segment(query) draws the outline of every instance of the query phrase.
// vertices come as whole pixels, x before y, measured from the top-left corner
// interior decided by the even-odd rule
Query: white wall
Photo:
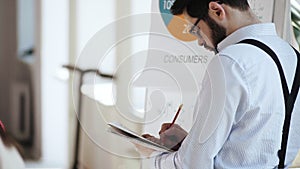
[[[132,169],[140,167],[139,161],[135,159],[124,157],[125,156],[137,156],[138,154],[134,150],[131,144],[120,142],[118,138],[112,136],[106,132],[107,125],[105,120],[113,120],[120,119],[113,107],[107,107],[102,105],[102,112],[107,115],[106,119],[104,120],[99,113],[99,108],[92,99],[85,97],[83,99],[83,106],[81,126],[83,130],[81,131],[80,158],[80,163],[85,167],[92,169],[102,168],[109,169],[125,169],[130,168]],[[129,0],[113,0],[104,2],[97,0],[78,0],[73,10],[76,9],[74,13],[76,17],[74,18],[73,22],[74,27],[72,28],[71,32],[75,30],[75,34],[76,44],[73,44],[75,56],[79,57],[82,50],[90,38],[104,27],[114,22],[118,19],[129,15],[150,12],[151,5],[151,1]],[[122,61],[128,55],[138,51],[147,49],[148,45],[147,37],[137,38],[128,44],[117,46],[115,50],[111,52],[109,56],[105,58],[107,62],[100,69],[110,73],[116,71],[116,65]],[[120,85],[120,77],[129,76],[131,72],[131,68],[119,76],[117,84],[121,86],[118,90],[128,91],[127,86]],[[93,60],[97,60],[99,56],[96,55],[92,60],[85,59],[83,61],[80,65],[89,66],[94,65]],[[127,97],[117,93],[117,97],[123,105],[128,105]],[[122,26],[115,29],[118,31],[130,31],[131,25]],[[133,68],[137,65],[142,64],[139,62],[133,62],[129,65]],[[112,32],[112,35],[116,34],[119,32]],[[108,39],[103,39],[104,43]]]
[[[87,67],[98,68],[93,66],[94,65],[93,60],[83,59],[83,62],[77,63],[77,58],[79,58],[82,51],[88,42],[97,32],[114,20],[115,16],[115,0],[111,0],[104,3],[100,0],[79,0],[71,2],[70,17],[70,62],[82,68]],[[94,102],[84,97],[83,99],[83,103],[89,102],[82,105],[81,128],[79,144],[79,165],[87,167],[92,169],[100,166],[104,168],[109,168],[110,164],[110,157],[107,155],[108,153],[99,148],[89,137],[87,134],[91,135],[99,129],[106,125],[101,121],[97,117],[93,112],[97,112],[97,108],[95,107]],[[74,143],[75,137],[75,124],[78,116],[73,111],[77,109],[78,97],[77,93],[78,87],[78,78],[76,78],[71,80],[70,107],[71,110],[70,115],[70,142]],[[114,55],[111,55],[110,59],[106,60],[106,66],[102,67],[106,71],[111,72],[115,64],[115,59]],[[70,144],[70,165],[73,166],[74,161],[74,144]],[[103,139],[98,137],[99,140]]]
[[[64,64],[68,62],[68,0],[42,0],[41,19],[41,59],[42,93],[42,157],[39,164],[33,163],[27,163],[27,166],[31,167],[46,168],[52,167],[53,168],[66,168],[68,155],[67,139],[68,135],[67,131],[68,127],[68,93],[67,82],[61,81],[56,77],[57,71]]]

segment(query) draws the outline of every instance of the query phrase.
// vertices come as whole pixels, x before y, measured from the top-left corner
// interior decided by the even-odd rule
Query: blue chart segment
[[[160,0],[159,3],[160,8],[160,12],[163,14],[170,14],[168,15],[162,15],[162,17],[164,21],[165,24],[168,25],[169,25],[170,21],[172,20],[173,16],[170,11],[170,9],[173,4],[174,0]]]

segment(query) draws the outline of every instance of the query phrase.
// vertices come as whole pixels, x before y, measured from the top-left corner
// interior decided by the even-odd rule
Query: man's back
[[[267,24],[258,24],[249,27],[242,31],[236,32],[234,36],[229,36],[224,42],[219,45],[221,49],[220,53],[220,57],[228,57],[240,65],[245,72],[244,76],[249,86],[249,90],[250,94],[249,98],[250,109],[244,113],[237,112],[236,117],[240,117],[240,121],[236,123],[237,129],[231,133],[230,137],[234,137],[234,133],[237,133],[237,137],[244,132],[257,135],[253,137],[249,136],[247,141],[251,140],[251,138],[256,139],[256,141],[252,140],[250,144],[255,147],[245,147],[245,149],[250,149],[249,151],[245,151],[245,153],[254,153],[254,156],[259,155],[261,156],[261,162],[266,162],[272,159],[263,159],[269,157],[266,154],[270,153],[270,157],[274,158],[274,149],[280,143],[283,120],[284,107],[284,103],[279,73],[275,64],[269,55],[257,47],[247,44],[234,44],[230,46],[224,45],[232,40],[240,40],[249,38],[256,39],[264,43],[272,49],[277,55],[282,65],[287,82],[290,90],[294,79],[297,58],[295,53],[289,45],[274,34],[274,30],[271,30]],[[297,98],[292,117],[286,164],[290,165],[295,157],[300,147],[297,143],[300,139],[300,125],[297,119],[300,119],[300,99]],[[225,149],[228,142],[228,147],[235,146],[239,141],[235,142],[230,141],[225,143]],[[260,155],[259,151],[266,151]],[[242,154],[235,154],[238,156],[242,157]],[[246,127],[241,128],[239,127],[245,125]],[[240,145],[245,146],[245,142]],[[244,157],[249,158],[249,154]],[[228,156],[228,152],[226,152],[226,156]],[[276,163],[274,161],[270,163]]]

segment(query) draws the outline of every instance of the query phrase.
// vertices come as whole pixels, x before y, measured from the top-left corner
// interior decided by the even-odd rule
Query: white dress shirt
[[[219,54],[213,58],[209,65],[195,106],[194,115],[195,120],[192,128],[182,144],[181,148],[177,152],[160,154],[154,158],[154,166],[149,168],[166,169],[211,169],[215,168],[226,169],[270,169],[276,167],[279,161],[277,153],[280,148],[282,130],[284,118],[284,100],[279,73],[276,65],[268,54],[256,47],[248,44],[236,44],[243,39],[256,39],[268,45],[278,56],[281,63],[290,89],[294,78],[297,56],[289,45],[277,36],[274,23],[263,23],[244,27],[231,34],[218,44],[218,48]],[[299,96],[298,96],[292,117],[286,164],[290,165],[295,157],[300,147],[300,119],[300,109]]]

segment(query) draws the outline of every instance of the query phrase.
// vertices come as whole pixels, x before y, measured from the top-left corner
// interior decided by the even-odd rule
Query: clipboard
[[[108,127],[108,132],[110,132],[119,136],[127,140],[128,141],[154,150],[162,152],[172,152],[174,151],[169,148],[151,141],[143,137],[127,128],[121,124],[116,122],[110,122],[109,124],[108,122],[109,129]]]

